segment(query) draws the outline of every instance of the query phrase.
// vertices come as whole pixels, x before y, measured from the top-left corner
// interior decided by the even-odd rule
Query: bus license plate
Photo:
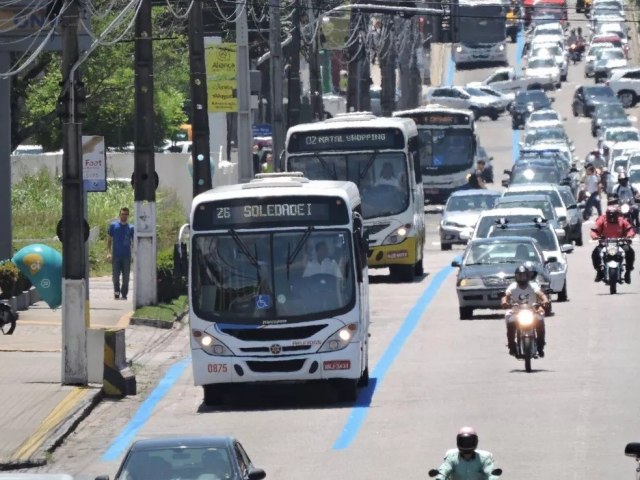
[[[323,370],[346,370],[350,369],[351,365],[350,364],[350,360],[332,360],[330,361],[324,361],[323,366]]]

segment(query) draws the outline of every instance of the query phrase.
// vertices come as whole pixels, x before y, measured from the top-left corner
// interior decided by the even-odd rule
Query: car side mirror
[[[554,263],[558,261],[558,258],[554,256],[550,256],[545,262],[545,264]]]
[[[631,457],[640,458],[640,443],[638,442],[631,442],[633,443],[628,443],[625,448],[625,455]]]
[[[501,185],[504,187],[508,187],[509,183],[509,180],[505,179],[503,181],[502,179]]]
[[[561,247],[561,251],[564,253],[570,253],[574,251],[574,247],[573,244],[563,244]]]
[[[248,475],[249,480],[262,480],[267,477],[266,476],[266,472],[262,469],[253,467],[249,470]]]
[[[571,204],[571,205],[566,206],[567,210],[571,210],[579,208],[577,204]]]
[[[429,477],[435,477],[439,475],[439,471],[435,469],[430,469],[428,473]]]
[[[501,476],[503,472],[502,469],[498,468],[496,469],[495,469],[490,473],[494,476]]]
[[[460,256],[456,256],[451,262],[451,266],[454,267],[461,267],[461,262],[462,260]]]
[[[469,230],[465,229],[466,230],[462,230],[459,234],[460,239],[466,241],[467,241],[470,239],[472,231],[471,233]]]
[[[504,171],[503,169],[503,173],[507,175],[511,175],[512,171],[511,173],[511,170],[509,170],[505,169]]]

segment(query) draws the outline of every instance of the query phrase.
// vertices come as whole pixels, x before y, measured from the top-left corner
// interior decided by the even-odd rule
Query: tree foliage
[[[86,100],[81,109],[85,116],[82,127],[83,134],[105,135],[107,146],[121,148],[134,141],[135,110],[134,101],[134,49],[133,32],[129,32],[120,42],[100,46],[94,50],[82,66],[80,72],[85,86]],[[154,64],[155,142],[159,146],[164,139],[173,137],[187,119],[182,107],[188,97],[189,83],[188,46],[185,34],[186,20],[176,20],[162,8],[154,8],[153,16],[154,26]],[[60,92],[61,71],[60,54],[46,54],[40,62],[40,70],[26,82],[18,78],[13,84],[13,93],[24,100],[16,102],[18,121],[14,123],[13,142],[19,143],[29,137],[49,150],[58,150],[62,144],[61,121],[55,116],[55,105]],[[115,13],[103,19],[94,19],[92,23],[94,34],[98,35],[115,18]]]

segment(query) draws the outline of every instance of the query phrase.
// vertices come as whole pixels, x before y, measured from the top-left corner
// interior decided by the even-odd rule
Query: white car
[[[542,109],[533,112],[530,114],[525,125],[525,131],[532,128],[541,128],[555,126],[559,125],[562,126],[562,118],[559,113],[552,109]]]
[[[549,35],[564,36],[564,29],[560,23],[544,23],[546,24],[537,25],[532,33],[533,38],[534,37],[542,35]]]
[[[555,87],[556,88],[561,88],[561,72],[554,58],[548,57],[530,58],[525,71],[525,76],[532,77],[545,77],[550,79]]]
[[[626,67],[628,63],[623,48],[612,48],[600,49],[596,54],[593,64],[593,71],[596,83],[601,79],[604,81],[612,72],[613,70]]]
[[[637,190],[640,191],[640,165],[636,165],[634,166],[629,168],[628,172],[629,180],[630,184]]]
[[[506,110],[508,109],[515,98],[515,93],[511,92],[503,92],[486,85],[478,84],[468,84],[467,89],[470,87],[475,88],[487,94],[495,97]]]
[[[605,129],[598,141],[598,146],[602,151],[605,148],[609,149],[613,148],[616,144],[621,142],[636,141],[640,142],[640,133],[636,127],[611,127],[606,129]]]
[[[486,210],[481,213],[474,227],[460,233],[461,239],[468,240],[472,240],[478,238],[486,238],[492,226],[504,219],[512,223],[525,223],[533,221],[537,218],[544,218],[544,214],[542,210],[538,208],[522,207],[515,208],[494,208],[490,210]]]
[[[603,49],[609,48],[613,48],[614,46],[612,43],[604,42],[593,44],[589,47],[585,56],[585,62],[584,73],[585,77],[589,77],[593,76],[594,72],[594,63],[598,52]]]
[[[560,69],[561,75],[561,81],[566,81],[568,74],[568,63],[566,51],[556,44],[535,44],[530,50],[528,57],[530,58],[547,57],[551,57],[555,59],[556,63]]]

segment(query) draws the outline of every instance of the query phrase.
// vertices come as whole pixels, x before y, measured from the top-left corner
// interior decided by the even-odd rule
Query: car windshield
[[[539,257],[531,242],[508,242],[473,242],[467,250],[464,260],[464,265],[486,265],[508,263],[517,264],[529,260],[539,262]]]
[[[606,48],[610,48],[615,45],[611,43],[601,43],[599,44],[595,44],[591,47],[590,48],[587,54],[587,56],[593,56],[595,57],[599,51]]]
[[[597,87],[585,87],[584,92],[586,96],[591,98],[596,97],[615,97],[613,90],[609,87]]]
[[[549,142],[557,142],[566,141],[566,135],[563,129],[541,129],[533,131],[527,134],[525,138],[525,144],[531,144]]]
[[[562,54],[559,47],[556,46],[552,47],[539,47],[533,50],[531,56],[534,57],[549,57],[558,56]]]
[[[558,192],[554,189],[552,190],[548,189],[542,190],[510,191],[505,191],[504,196],[524,195],[528,194],[530,195],[539,194],[548,195],[551,199],[552,203],[555,208],[563,207],[562,201]]]
[[[312,180],[347,180],[357,184],[362,198],[362,211],[365,219],[395,215],[403,212],[408,208],[410,187],[407,173],[406,158],[403,152],[369,152],[367,153],[329,153],[305,154],[288,157],[288,170],[302,172],[308,178]]]
[[[349,231],[343,230],[316,230],[309,228],[305,230],[250,233],[232,231],[216,234],[199,234],[193,238],[192,273],[192,308],[198,317],[210,321],[251,325],[262,325],[276,322],[289,323],[334,315],[348,310],[354,300],[354,282],[352,254]]]
[[[511,178],[511,184],[534,183],[548,183],[557,184],[560,180],[560,176],[556,169],[528,168],[514,169]]]
[[[640,132],[631,130],[625,131],[613,131],[609,130],[605,132],[605,141],[612,142],[636,141],[640,140]]]
[[[445,210],[447,212],[474,211],[481,210],[485,210],[493,208],[497,198],[497,196],[491,195],[484,195],[481,194],[477,195],[471,195],[451,196],[446,205]]]
[[[597,118],[618,118],[618,117],[622,118],[627,119],[626,114],[622,106],[616,105],[607,105],[605,106],[601,106],[596,109],[595,116]]]
[[[555,60],[552,58],[538,58],[540,59],[535,59],[530,61],[528,64],[528,68],[533,68],[531,69],[540,68],[547,68],[555,66]]]
[[[548,121],[559,120],[559,117],[557,113],[553,111],[537,111],[531,113],[529,121],[531,122],[542,121]]]
[[[544,217],[548,220],[555,218],[555,211],[549,200],[522,200],[507,198],[502,198],[496,203],[496,208],[515,208],[519,207],[530,208],[538,208],[543,211]]]
[[[571,192],[570,188],[559,188],[559,193],[565,206],[569,206],[574,205],[576,204],[576,200],[572,192]]]
[[[474,234],[474,238],[486,238],[492,226],[496,224],[496,222],[502,219],[506,219],[508,222],[513,224],[518,223],[527,223],[532,221],[536,218],[531,215],[524,215],[518,214],[506,216],[495,214],[492,213],[481,217],[478,222]]]
[[[640,165],[640,155],[632,155],[628,160],[628,166],[629,168],[634,165]]]
[[[619,171],[617,170],[622,169],[624,170],[627,165],[627,159],[623,159],[625,158],[621,159],[616,159],[613,163],[613,171]]]
[[[532,238],[538,241],[540,246],[543,251],[555,251],[559,249],[556,234],[548,228],[540,228],[536,226],[530,226],[532,227],[518,228],[507,228],[503,229],[499,227],[494,227],[489,234],[489,238],[504,236],[522,236]],[[529,256],[531,257],[523,260],[535,261],[536,259],[532,251]]]
[[[476,96],[488,96],[489,94],[483,91],[478,88],[471,87],[467,87],[466,89],[465,87],[465,91],[471,95]]]
[[[640,183],[640,169],[634,169],[629,172],[629,179],[630,183],[634,184],[636,183]]]
[[[599,52],[598,51],[597,58],[600,59],[606,59],[604,60],[613,59],[624,59],[625,57],[623,52],[619,50],[615,49],[616,50],[603,50]]]
[[[520,104],[533,103],[538,103],[550,108],[550,103],[547,97],[544,92],[540,91],[526,91],[518,93],[516,98],[516,102]]]
[[[423,172],[429,176],[434,170],[449,171],[454,172],[463,170],[471,166],[474,160],[474,136],[473,131],[465,129],[453,129],[431,128],[422,126],[418,129],[421,142],[420,160]]]
[[[134,450],[125,458],[122,468],[115,480],[136,480],[145,479],[164,480],[177,479],[194,480],[203,478],[230,479],[236,477],[235,470],[228,452],[224,448],[206,447],[190,447],[160,448],[149,450]]]

